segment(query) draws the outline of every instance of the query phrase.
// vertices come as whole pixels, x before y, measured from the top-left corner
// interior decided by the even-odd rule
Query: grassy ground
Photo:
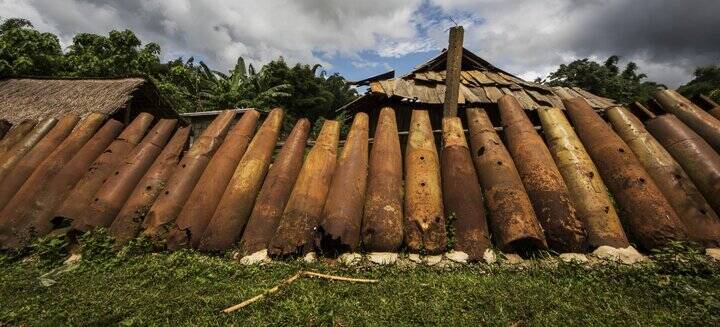
[[[118,252],[110,249],[108,241],[98,235],[81,239],[82,260],[69,271],[57,271],[44,277],[47,286],[43,286],[39,277],[60,266],[67,247],[61,239],[44,240],[27,253],[20,255],[0,254],[0,325],[153,325],[235,325],[244,326],[267,325],[498,325],[720,325],[720,268],[704,259],[697,253],[682,254],[679,261],[676,248],[655,255],[656,265],[636,267],[610,266],[588,268],[573,264],[560,264],[555,268],[517,268],[479,264],[450,269],[382,267],[368,268],[344,268],[318,263],[282,262],[260,267],[245,267],[225,258],[184,251],[173,253],[151,253],[137,243]],[[221,314],[220,310],[259,293],[301,269],[358,277],[379,278],[380,284],[360,284],[303,279],[264,300],[233,314]]]

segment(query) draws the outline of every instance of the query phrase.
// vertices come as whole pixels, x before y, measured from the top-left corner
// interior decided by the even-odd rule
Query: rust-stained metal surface
[[[543,107],[538,110],[540,119],[550,152],[568,188],[570,196],[576,210],[578,218],[582,221],[587,232],[587,240],[591,250],[604,245],[620,248],[626,248],[630,245],[615,208],[610,198],[606,187],[598,171],[572,127],[561,110],[557,108]]]
[[[708,109],[708,113],[712,115],[715,119],[720,120],[720,106],[717,106],[713,108],[709,110]]]
[[[413,110],[411,117],[409,135],[405,153],[405,196],[404,207],[405,217],[404,221],[405,243],[409,251],[415,253],[424,252],[428,254],[438,254],[445,251],[447,240],[447,236],[442,197],[440,163],[428,113],[426,110]]]
[[[589,153],[615,200],[621,210],[621,215],[625,220],[632,234],[643,248],[652,249],[663,245],[671,241],[679,241],[687,239],[686,229],[673,209],[651,177],[631,150],[597,113],[581,98],[565,100],[565,106],[579,136]]]
[[[566,185],[545,143],[535,130],[520,104],[514,97],[507,95],[499,100],[498,104],[507,143],[507,148],[511,155],[527,193],[532,203],[535,213],[545,232],[546,238],[549,248],[559,252],[583,252],[586,248],[586,233],[583,224],[578,218]]]
[[[60,145],[71,132],[80,119],[76,114],[65,114],[58,122],[20,161],[15,166],[5,177],[2,181],[2,188],[0,188],[0,207],[4,208],[18,191],[37,167]]]
[[[43,120],[39,123],[29,132],[3,155],[0,159],[0,183],[4,183],[6,177],[24,157],[29,152],[32,150],[35,145],[43,139],[46,135],[56,124],[59,120],[52,118]]]
[[[488,210],[489,222],[496,246],[506,252],[525,252],[540,249],[547,249],[547,244],[541,227],[536,217],[531,203],[516,168],[510,155],[497,134],[485,110],[481,109],[467,109],[467,113],[470,142],[475,165],[485,197]]]
[[[720,212],[720,155],[712,149],[712,147],[686,125],[673,115],[667,114],[646,121],[647,129],[663,146],[681,166],[704,196],[716,213]]]
[[[691,240],[708,247],[720,247],[720,219],[682,168],[662,146],[645,128],[642,122],[627,109],[622,107],[614,107],[607,111],[608,118],[616,132],[629,146],[654,180],[684,224]]]
[[[54,219],[68,221],[83,216],[98,189],[99,189],[120,162],[141,140],[155,117],[147,113],[140,113],[121,133],[90,166],[54,214]]]
[[[275,108],[267,117],[248,147],[247,151],[237,166],[227,187],[207,227],[204,231],[198,248],[205,251],[220,251],[228,249],[238,241],[245,226],[262,183],[267,173],[282,125],[284,114],[283,109]]]
[[[360,233],[367,179],[369,120],[367,113],[356,113],[352,125],[337,164],[330,187],[327,199],[321,215],[319,233],[316,245],[322,249],[324,253],[338,254],[346,252],[357,252],[360,245]]]
[[[86,231],[99,227],[109,227],[117,214],[122,207],[132,191],[160,153],[173,132],[177,123],[177,119],[161,119],[148,133],[138,145],[115,167],[114,171],[96,193],[85,214],[73,220],[71,227],[75,230]]]
[[[2,163],[9,151],[23,139],[35,126],[37,122],[33,120],[24,120],[18,124],[13,127],[5,136],[0,142],[0,163]]]
[[[189,197],[212,157],[219,147],[226,135],[234,118],[235,112],[231,110],[226,110],[213,121],[194,142],[190,149],[181,160],[163,191],[157,198],[143,221],[144,235],[159,240],[164,238]]]
[[[698,107],[690,101],[675,91],[671,90],[663,90],[656,93],[654,97],[664,110],[675,115],[679,119],[692,129],[699,135],[718,152],[720,152],[720,121],[707,112]]]
[[[167,235],[167,246],[171,249],[176,249],[184,247],[198,247],[203,233],[213,215],[238,164],[242,158],[253,136],[260,113],[255,110],[251,109],[242,114],[241,119],[232,127],[207,166],[191,193]]]
[[[308,154],[296,181],[275,234],[269,243],[268,252],[271,256],[279,257],[299,255],[305,254],[313,249],[314,230],[317,226],[327,195],[330,185],[332,176],[335,169],[337,148],[339,142],[340,126],[337,121],[326,120],[317,139],[315,144]]]
[[[0,243],[7,247],[19,248],[31,237],[31,233],[40,234],[37,230],[24,228],[33,218],[28,216],[31,205],[46,188],[45,182],[53,179],[61,170],[93,135],[107,118],[103,113],[91,113],[80,121],[75,130],[66,137],[34,170],[27,178],[17,192],[9,201],[0,213]]]
[[[373,252],[393,252],[398,250],[402,244],[403,240],[403,162],[395,115],[395,111],[389,107],[381,109],[375,133],[369,161],[367,187],[362,224],[362,242],[365,250]]]
[[[455,238],[455,250],[465,252],[470,261],[477,261],[482,259],[485,252],[491,245],[489,232],[487,226],[483,195],[472,160],[469,148],[466,141],[461,121],[458,117],[443,118],[443,147],[441,157],[443,195],[446,218],[451,220]]]
[[[270,168],[256,200],[240,242],[240,248],[245,253],[250,254],[267,248],[269,243],[275,232],[282,216],[284,209],[299,173],[303,162],[303,156],[307,139],[310,129],[310,122],[306,119],[299,119],[285,141],[280,152]]]
[[[109,235],[115,238],[116,242],[121,244],[126,242],[137,236],[140,231],[142,222],[154,201],[157,197],[164,189],[171,175],[174,171],[180,159],[181,154],[187,142],[191,129],[190,125],[178,129],[153,164],[135,187],[130,196],[115,218],[109,229]]]

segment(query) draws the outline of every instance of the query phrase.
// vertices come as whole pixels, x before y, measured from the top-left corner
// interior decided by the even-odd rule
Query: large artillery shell
[[[424,110],[412,110],[409,134],[405,155],[405,218],[404,223],[405,243],[410,251],[416,253],[423,251],[428,254],[438,254],[444,252],[447,241],[447,237],[442,197],[440,169],[440,164],[435,143],[428,112]]]
[[[4,119],[1,119],[0,122],[0,140],[2,140],[8,132],[11,129],[12,125],[11,123]]]
[[[636,157],[618,135],[614,133],[605,121],[581,98],[563,100],[570,117],[573,122],[579,137],[588,150],[607,186],[614,196],[632,233],[641,245],[647,249],[652,249],[663,245],[671,241],[686,240],[687,236],[684,226],[670,204]]]
[[[36,168],[27,178],[24,183],[0,213],[0,221],[13,231],[6,234],[7,229],[2,228],[0,239],[7,237],[10,239],[0,240],[6,247],[20,247],[24,241],[29,240],[31,231],[27,227],[32,221],[32,211],[36,198],[47,188],[48,184],[63,167],[92,136],[107,117],[104,113],[91,113],[82,120],[71,134],[64,139]],[[38,235],[42,232],[42,236],[46,231],[39,231],[33,228],[32,232]]]
[[[134,188],[162,150],[165,144],[170,137],[177,123],[177,119],[161,119],[142,140],[140,144],[133,149],[115,169],[98,191],[85,214],[72,222],[72,228],[81,231],[87,231],[99,227],[109,227],[117,214],[122,207]]]
[[[467,112],[471,147],[475,165],[486,200],[492,234],[495,238],[495,243],[504,252],[526,252],[541,249],[547,249],[547,244],[541,227],[536,217],[531,203],[510,155],[497,134],[485,110],[481,109],[468,109]]]
[[[236,125],[229,131],[222,144],[213,156],[193,190],[167,235],[167,245],[171,250],[189,246],[197,247],[204,231],[213,215],[228,185],[239,162],[243,156],[254,133],[259,115],[257,111],[250,109],[244,113]]]
[[[215,152],[221,146],[234,118],[235,112],[231,110],[226,110],[215,118],[212,122],[194,142],[190,149],[181,160],[163,191],[158,197],[148,212],[142,226],[145,228],[144,235],[158,239],[164,239],[172,224],[182,209]]]
[[[356,252],[360,244],[360,232],[367,178],[369,119],[367,113],[356,113],[351,128],[336,167],[325,204],[321,215],[319,232],[318,245],[324,252],[337,254],[345,252]]]
[[[275,232],[282,216],[283,211],[288,200],[302,165],[305,146],[311,125],[307,119],[299,119],[286,140],[280,152],[270,168],[256,200],[240,243],[241,249],[246,253],[253,253],[267,248],[269,243]]]
[[[648,130],[663,146],[681,166],[704,196],[716,213],[720,212],[720,155],[712,149],[710,145],[673,115],[667,114],[656,117],[647,121],[646,126]]]
[[[72,131],[79,120],[78,116],[74,114],[65,114],[58,122],[53,129],[49,131],[45,137],[32,148],[3,179],[0,189],[0,207],[4,208],[26,181],[33,172],[65,139]]]
[[[268,252],[274,256],[283,256],[303,254],[309,252],[313,247],[313,233],[318,224],[319,220],[327,195],[336,163],[336,155],[339,138],[340,126],[337,121],[326,120],[314,146],[310,151],[302,167],[292,191],[275,234],[269,244]]]
[[[567,186],[578,217],[584,222],[589,246],[593,249],[605,245],[623,249],[630,245],[623,229],[617,213],[602,179],[590,157],[561,110],[557,108],[541,107],[538,111],[544,134],[555,162]]]
[[[673,114],[702,137],[718,152],[720,152],[720,121],[707,112],[698,107],[690,101],[675,91],[669,90],[663,90],[656,93],[654,97],[664,110]]]
[[[491,245],[489,233],[486,221],[486,214],[484,206],[484,200],[472,159],[467,143],[460,118],[456,117],[444,118],[442,123],[443,127],[442,176],[444,207],[447,218],[453,217],[452,226],[455,232],[455,250],[465,252],[471,261],[481,260],[487,248]]]
[[[0,186],[2,186],[6,177],[15,167],[35,146],[38,143],[52,130],[58,121],[56,118],[48,118],[39,123],[17,143],[12,148],[8,149],[4,156],[0,160]]]
[[[141,140],[154,118],[151,114],[143,112],[138,115],[88,168],[83,176],[77,183],[58,209],[57,209],[53,217],[59,217],[58,220],[70,221],[85,214],[85,211],[93,199],[95,194],[115,168],[121,161]]]
[[[20,142],[36,125],[36,121],[32,120],[24,120],[18,124],[13,127],[5,136],[0,142],[0,164],[4,161],[10,150]]]
[[[369,160],[368,180],[362,225],[362,242],[365,250],[375,252],[396,252],[403,243],[403,163],[394,109],[386,107],[381,110],[375,133]]]
[[[208,251],[213,250],[224,250],[232,246],[240,237],[244,226],[251,212],[256,198],[268,169],[281,127],[284,113],[282,109],[277,108],[271,111],[250,144],[247,151],[238,165],[207,227],[202,234],[202,238],[198,247],[202,250]]]
[[[177,130],[172,138],[165,147],[153,164],[135,187],[128,199],[109,228],[109,235],[115,238],[116,242],[122,244],[136,237],[140,230],[142,222],[154,201],[157,197],[164,189],[171,175],[175,170],[190,133],[190,125]]]
[[[607,115],[614,129],[633,151],[661,190],[685,226],[691,240],[708,247],[717,247],[720,243],[720,219],[681,167],[656,139],[652,137],[644,127],[641,121],[625,108],[621,107],[615,107],[607,110]]]
[[[521,105],[513,96],[507,95],[499,100],[498,104],[502,122],[505,128],[505,136],[508,150],[514,160],[517,169],[532,203],[535,213],[545,232],[548,245],[551,249],[561,252],[584,252],[586,245],[586,234],[583,224],[577,217],[566,185],[545,143],[535,130],[533,125],[525,114]]]

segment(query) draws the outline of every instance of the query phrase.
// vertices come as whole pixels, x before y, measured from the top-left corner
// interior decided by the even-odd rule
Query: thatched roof
[[[145,111],[164,118],[179,116],[169,104],[159,96],[158,90],[152,82],[142,77],[110,78],[98,79],[18,77],[0,79],[0,119],[5,119],[14,124],[26,119],[32,119],[37,120],[50,117],[59,117],[66,113],[72,112],[82,116],[91,112],[101,112],[110,116],[127,107],[132,103],[134,112]]]
[[[571,95],[584,97],[596,109],[604,109],[615,105],[614,101],[598,96],[577,88],[552,88],[536,83],[526,81],[498,68],[466,49],[463,50],[460,92],[458,103],[475,105],[494,104],[505,94],[514,95],[526,109],[533,109],[543,106],[551,106],[563,108],[562,98]],[[399,78],[371,79],[367,96],[377,101],[378,97],[398,98],[409,101],[425,104],[443,104],[445,97],[445,70],[447,58],[447,53],[445,49],[438,56],[419,66],[411,72]],[[368,104],[361,98],[341,109],[349,109]]]

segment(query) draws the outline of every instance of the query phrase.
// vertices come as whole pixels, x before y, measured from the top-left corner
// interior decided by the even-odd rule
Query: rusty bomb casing
[[[250,144],[247,151],[237,166],[229,183],[207,227],[204,231],[199,246],[199,250],[210,251],[221,251],[230,248],[239,239],[251,212],[256,198],[269,167],[282,124],[284,113],[282,109],[277,108],[270,112]]]
[[[606,187],[592,160],[560,108],[540,107],[538,111],[540,119],[550,152],[568,188],[570,197],[577,212],[577,216],[584,224],[587,234],[587,240],[591,250],[604,245],[619,248],[626,248],[630,245],[615,208],[610,198]]]
[[[83,216],[98,189],[99,189],[116,167],[122,160],[141,140],[154,119],[153,115],[144,112],[139,114],[86,170],[83,176],[75,185],[63,202],[57,209],[54,214],[54,219],[69,222],[78,217]]]
[[[486,214],[482,192],[473,163],[460,118],[456,117],[447,117],[442,120],[443,132],[443,147],[441,157],[442,179],[444,206],[447,219],[454,218],[451,222],[455,232],[455,250],[465,252],[468,256],[468,260],[473,261],[481,260],[485,252],[491,245],[486,219]]]
[[[157,241],[165,238],[172,225],[177,217],[214,154],[223,142],[235,115],[234,110],[226,110],[217,116],[213,121],[194,142],[179,163],[164,189],[159,195],[144,219],[142,227],[145,229],[143,234]]]
[[[4,208],[26,181],[33,172],[63,141],[70,134],[80,118],[74,114],[65,114],[58,122],[18,163],[10,170],[1,183],[0,192],[0,207]]]
[[[326,120],[323,125],[315,144],[308,154],[296,181],[275,234],[269,243],[268,252],[271,256],[280,257],[302,255],[313,250],[314,229],[317,227],[330,185],[332,177],[336,164],[336,154],[339,141],[340,125],[336,120]]]
[[[0,160],[0,185],[4,184],[6,177],[15,167],[34,147],[38,143],[51,131],[58,121],[56,118],[48,118],[39,123],[18,142],[6,152],[4,156]]]
[[[176,168],[183,150],[190,134],[191,128],[189,125],[178,129],[144,176],[135,187],[130,196],[119,212],[109,229],[109,235],[115,239],[116,243],[123,244],[137,236],[140,231],[142,222],[154,201],[157,197],[164,189],[171,175]]]
[[[612,194],[621,211],[621,215],[626,221],[628,226],[640,245],[646,249],[652,249],[663,245],[671,241],[680,241],[688,239],[684,226],[675,212],[654,181],[627,145],[587,103],[582,97],[563,101],[580,139],[586,147],[591,157],[597,166],[599,172]]]
[[[535,215],[532,205],[511,157],[494,128],[485,110],[481,109],[468,109],[467,114],[471,147],[475,165],[482,188],[484,192],[488,211],[490,227],[496,244],[502,251],[522,253],[540,249],[547,249],[547,244],[541,227]]]
[[[687,229],[689,238],[694,241],[707,247],[715,247],[720,246],[720,219],[682,168],[662,146],[644,127],[642,122],[627,109],[622,107],[614,107],[607,110],[608,119],[612,124],[613,128],[632,150],[651,176],[665,196]]]
[[[546,239],[549,247],[557,252],[572,252],[581,253],[586,250],[586,232],[582,222],[578,218],[566,185],[548,149],[543,140],[537,132],[518,101],[512,95],[506,95],[499,100],[498,104],[508,149],[514,161],[526,191],[533,205],[534,211],[545,232]]]
[[[298,120],[285,142],[280,152],[270,168],[256,200],[244,231],[240,243],[240,248],[244,253],[249,254],[266,249],[277,228],[290,195],[302,165],[305,146],[310,129],[310,122],[305,118]]]
[[[258,111],[251,109],[243,113],[239,121],[230,129],[222,143],[211,159],[169,231],[167,235],[167,245],[169,249],[178,249],[184,247],[192,247],[196,248],[199,244],[203,233],[214,213],[229,183],[238,164],[242,158],[254,133],[259,115]]]
[[[428,254],[439,254],[445,251],[447,240],[447,236],[442,198],[440,163],[428,113],[426,110],[412,110],[408,140],[405,153],[405,194],[404,207],[405,217],[404,221],[405,243],[409,251],[415,253],[424,252]]]
[[[7,230],[0,226],[0,241],[7,246],[19,247],[32,236],[31,232],[37,235],[39,231],[34,228],[25,228],[32,225],[32,208],[38,196],[48,187],[48,182],[53,179],[92,136],[107,118],[106,114],[96,113],[90,113],[78,123],[76,128],[45,158],[27,178],[17,192],[10,200],[0,213],[0,221],[14,231],[10,235],[3,232]],[[7,235],[11,240],[1,240]]]
[[[367,178],[368,152],[369,118],[366,113],[356,113],[352,125],[337,164],[320,220],[319,235],[316,244],[325,253],[338,254],[346,252],[357,252],[360,245],[360,233]]]
[[[675,91],[671,90],[663,90],[656,93],[654,97],[665,111],[674,115],[688,126],[699,135],[713,147],[715,151],[720,152],[720,121],[707,112],[703,110]]]
[[[33,120],[28,119],[21,122],[13,127],[5,136],[0,142],[0,163],[2,163],[8,154],[10,150],[22,140],[29,132],[33,130],[37,122]]]
[[[72,222],[72,229],[82,231],[86,231],[101,227],[109,227],[136,185],[147,171],[159,154],[170,137],[177,123],[177,119],[160,119],[137,146],[127,155],[96,193],[85,214]]]
[[[368,176],[361,232],[363,246],[365,250],[373,252],[396,252],[402,244],[404,235],[403,228],[403,162],[395,115],[395,111],[389,106],[381,109],[369,158]]]
[[[714,151],[710,145],[674,115],[668,114],[655,117],[646,122],[646,128],[664,147],[680,165],[703,195],[707,201],[716,213],[720,212],[720,154]]]

